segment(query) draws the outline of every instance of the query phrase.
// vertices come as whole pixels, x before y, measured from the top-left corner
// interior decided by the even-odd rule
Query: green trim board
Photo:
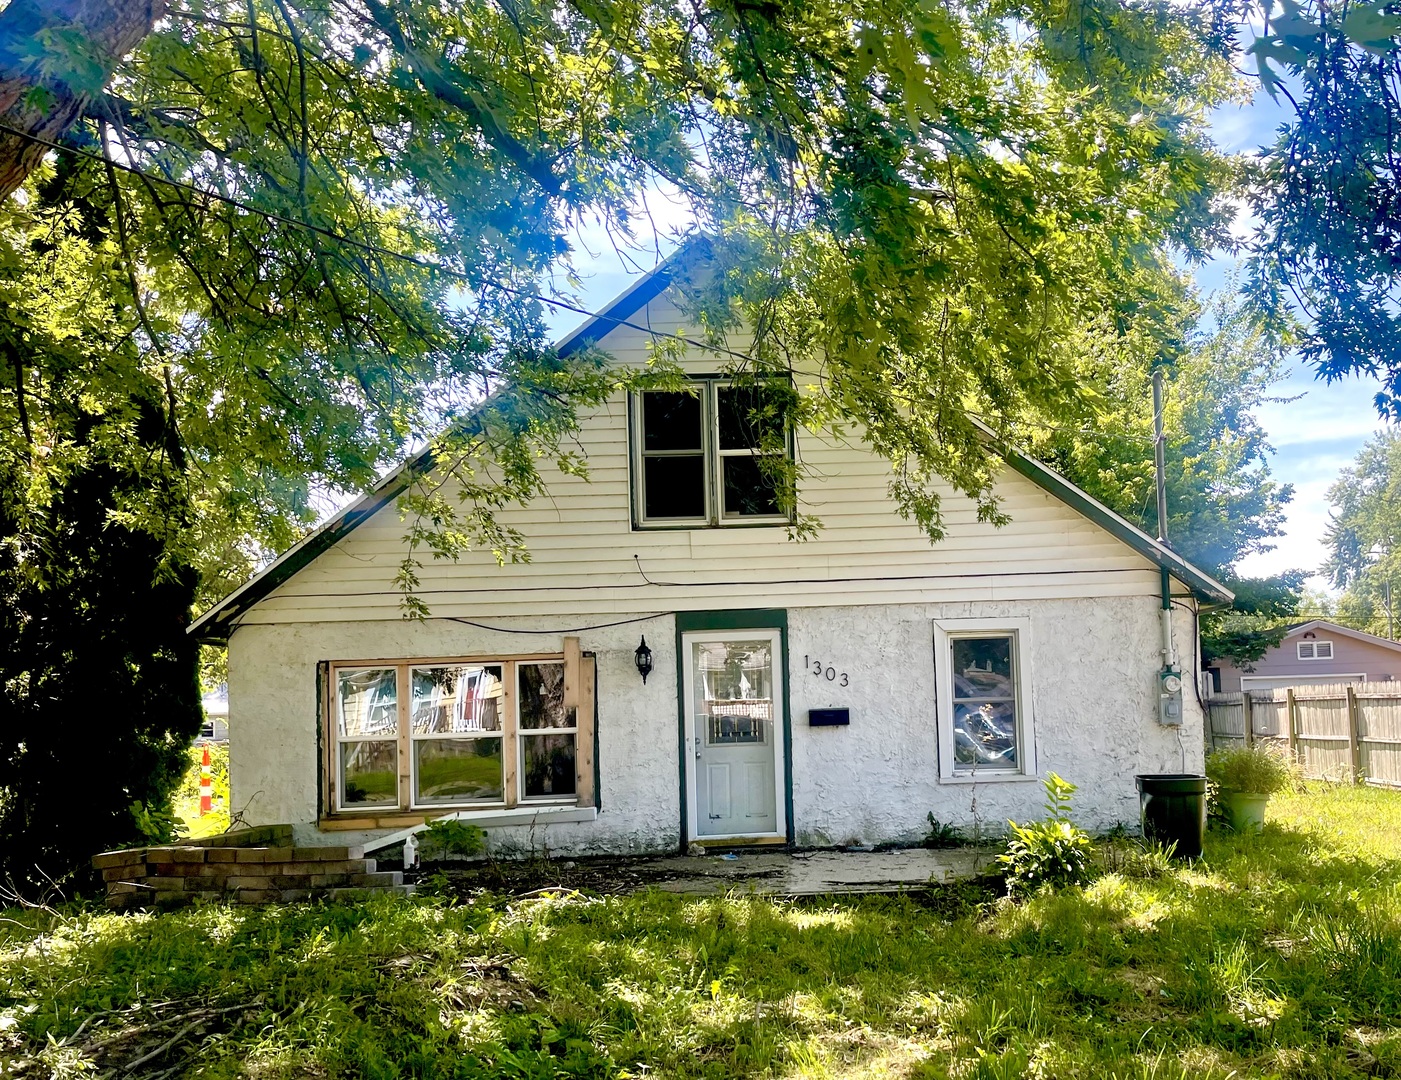
[[[1229,605],[1235,596],[1228,588],[1110,509],[1052,469],[1003,442],[988,425],[972,416],[973,421],[988,442],[1012,469],[1111,534],[1183,583],[1199,598],[1213,605]]]
[[[676,693],[678,712],[677,746],[680,801],[680,848],[684,852],[693,838],[688,835],[687,808],[689,795],[686,774],[685,713],[687,705],[684,686],[685,662],[683,635],[688,632],[755,629],[779,630],[783,678],[782,723],[784,737],[784,792],[787,845],[795,844],[792,754],[792,735],[788,613],[786,609],[728,609],[724,610],[676,612],[675,617]]]
[[[601,797],[602,783],[599,730],[599,712],[598,703],[601,696],[599,689],[599,666],[597,662],[597,654],[593,652],[585,652],[581,655],[594,659],[593,725],[593,761],[594,783],[594,806],[596,810],[602,810],[602,801]]]
[[[664,292],[678,276],[706,260],[711,252],[709,240],[697,234],[687,239],[657,267],[644,275],[605,307],[602,312],[592,316],[558,342],[555,351],[562,358],[597,344],[604,337]]]
[[[408,489],[417,480],[431,471],[436,460],[431,447],[413,456],[383,477],[375,487],[345,510],[318,527],[243,585],[202,613],[186,631],[202,644],[226,644],[236,619]],[[648,273],[606,307],[556,343],[555,354],[563,359],[592,346],[666,290],[677,276],[705,257],[710,248],[704,237],[695,237],[683,244],[659,266]]]
[[[358,499],[339,515],[318,527],[243,585],[222,599],[198,617],[187,630],[188,634],[204,644],[222,644],[227,642],[235,619],[255,605],[407,490],[418,478],[430,472],[435,460],[432,450],[426,450],[409,459],[382,479],[371,492]]]
[[[317,788],[316,797],[317,813],[318,819],[324,815],[328,805],[326,767],[328,756],[326,719],[330,709],[330,662],[322,660],[316,663],[316,692],[315,745],[317,766],[316,771]]]

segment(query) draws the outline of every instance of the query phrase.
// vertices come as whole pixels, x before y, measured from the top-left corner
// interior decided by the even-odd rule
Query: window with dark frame
[[[645,391],[638,393],[634,419],[634,473],[636,517],[638,526],[705,527],[761,523],[785,523],[790,519],[780,507],[776,474],[783,461],[791,456],[784,406],[791,389],[773,380],[739,384],[698,378],[692,391]]]

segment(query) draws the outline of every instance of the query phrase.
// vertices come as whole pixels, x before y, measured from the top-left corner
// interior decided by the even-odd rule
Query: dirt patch
[[[809,864],[810,852],[706,857],[606,857],[437,863],[427,865],[405,876],[422,891],[468,901],[485,896],[522,897],[549,891],[574,891],[591,895],[623,895],[651,887],[698,895],[721,895],[732,889],[793,896],[904,892],[948,920],[975,912],[1006,892],[1001,876],[979,876],[974,879],[942,882],[925,867],[912,877],[907,867]],[[861,855],[838,857],[862,860]],[[817,855],[830,860],[830,852]]]
[[[467,901],[485,895],[521,896],[554,889],[569,890],[605,895],[627,894],[675,877],[675,866],[664,865],[667,855],[648,858],[628,858],[599,857],[562,860],[490,860],[478,863],[449,862],[428,864],[405,874],[405,881],[418,884],[420,891],[438,893]]]

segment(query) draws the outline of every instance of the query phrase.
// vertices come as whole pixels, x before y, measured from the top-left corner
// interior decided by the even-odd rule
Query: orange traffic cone
[[[210,752],[208,746],[204,746],[201,767],[199,813],[201,817],[212,811],[212,773]]]

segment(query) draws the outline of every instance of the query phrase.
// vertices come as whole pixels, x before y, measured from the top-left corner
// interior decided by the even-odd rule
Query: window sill
[[[977,784],[1002,783],[1040,782],[1042,778],[1033,774],[989,771],[980,773],[959,773],[949,776],[940,776],[938,783],[943,784],[957,785],[964,784],[968,785]]]
[[[597,810],[594,806],[582,807],[572,804],[529,804],[512,808],[479,809],[442,807],[430,811],[396,812],[372,816],[345,816],[323,817],[318,822],[318,828],[324,831],[361,831],[410,827],[449,817],[469,823],[488,827],[553,823],[591,823],[597,819]]]
[[[655,531],[714,531],[790,527],[796,523],[788,518],[763,518],[755,520],[732,520],[717,524],[706,521],[684,522],[679,523],[667,522],[634,522],[631,530],[640,532]]]

